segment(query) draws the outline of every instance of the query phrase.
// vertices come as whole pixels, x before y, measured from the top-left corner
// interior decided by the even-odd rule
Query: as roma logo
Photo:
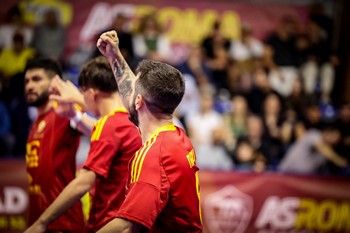
[[[206,224],[209,229],[211,233],[244,233],[251,219],[252,214],[253,210],[253,199],[233,186],[229,185],[218,191],[207,196],[207,197],[204,201],[203,211]]]

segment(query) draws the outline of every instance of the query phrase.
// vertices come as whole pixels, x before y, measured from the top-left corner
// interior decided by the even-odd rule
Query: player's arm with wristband
[[[56,101],[59,105],[54,109],[57,113],[71,120],[71,127],[77,129],[85,135],[90,136],[93,128],[96,122],[96,119],[90,116],[83,111],[86,110],[86,105],[84,99],[82,95],[74,84],[69,81],[62,81],[59,77],[55,77],[52,81],[50,88],[50,100]]]

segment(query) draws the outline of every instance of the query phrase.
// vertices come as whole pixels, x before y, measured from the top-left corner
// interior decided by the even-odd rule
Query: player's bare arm
[[[96,174],[92,171],[85,169],[81,169],[79,175],[65,187],[65,188],[55,200],[42,214],[36,222],[25,231],[25,233],[41,233],[45,232],[47,225],[54,221],[63,214],[70,208],[86,193],[91,189],[94,183],[96,178]]]
[[[109,31],[102,34],[101,35],[97,42],[97,46],[102,54],[107,58],[111,66],[118,85],[120,94],[124,100],[128,103],[132,92],[132,84],[136,81],[136,77],[126,62],[119,48],[119,40],[116,31],[112,30],[114,31]]]
[[[135,223],[132,222],[125,219],[120,218],[116,218],[112,220],[101,229],[97,232],[100,233],[135,233],[139,232],[142,227],[142,225]]]

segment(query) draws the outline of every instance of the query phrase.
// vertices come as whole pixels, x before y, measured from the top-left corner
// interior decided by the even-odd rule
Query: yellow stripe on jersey
[[[146,145],[138,151],[137,152],[134,158],[132,163],[131,176],[131,182],[135,182],[136,180],[136,171],[138,170],[137,168],[142,155],[143,155],[145,151],[148,147],[150,145],[150,141],[148,141],[144,144]]]
[[[136,182],[138,180],[141,172],[143,163],[147,153],[148,153],[149,149],[151,148],[153,144],[156,140],[156,137],[154,137],[150,144],[145,151],[140,157],[141,157],[140,163],[138,167],[135,179]]]
[[[90,138],[91,143],[93,141],[94,141],[96,133],[96,129],[98,128],[100,123],[102,122],[98,120],[95,124],[94,129]]]
[[[136,182],[138,180],[141,173],[143,163],[147,153],[155,141],[159,133],[165,131],[171,131],[176,130],[176,128],[174,124],[170,124],[165,126],[161,127],[154,132],[151,137],[147,140],[142,149],[138,151],[135,155],[131,165],[131,174],[130,183]]]
[[[94,141],[98,141],[101,135],[102,131],[103,128],[105,123],[108,118],[108,116],[106,116],[102,118],[97,122],[93,135],[91,137],[91,142]]]
[[[95,125],[95,129],[93,133],[92,134],[90,142],[91,141],[98,141],[101,135],[102,131],[102,130],[107,119],[109,117],[113,115],[117,112],[126,112],[127,114],[127,111],[125,107],[118,107],[112,111],[107,115],[99,119]]]
[[[155,141],[156,139],[155,137],[150,140],[148,140],[143,148],[137,152],[132,163],[131,176],[131,183],[137,181],[140,175],[143,162],[146,155],[148,151]]]

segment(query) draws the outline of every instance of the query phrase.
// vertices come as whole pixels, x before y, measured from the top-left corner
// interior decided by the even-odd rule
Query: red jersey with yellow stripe
[[[171,124],[158,129],[153,134],[136,153],[129,165],[129,180],[126,198],[120,209],[117,216],[141,224],[153,232],[175,233],[188,232],[195,233],[202,232],[202,227],[199,200],[200,196],[199,192],[198,169],[195,162],[195,155],[193,147],[190,141],[182,129]]]
[[[89,155],[83,167],[95,172],[98,175],[93,188],[90,192],[91,196],[91,204],[89,217],[87,226],[88,231],[95,232],[114,218],[125,197],[125,187],[128,176],[128,165],[129,161],[134,154],[142,145],[141,138],[138,130],[134,124],[129,120],[129,116],[125,108],[117,108],[109,114],[98,120],[92,132]]]
[[[29,220],[28,224],[31,225],[56,198],[70,181],[75,178],[76,170],[76,154],[79,144],[81,134],[71,128],[69,120],[58,115],[53,109],[48,112],[39,116],[32,126],[31,130],[27,139],[26,152],[26,160],[29,182],[29,195],[30,201],[29,216]],[[81,203],[79,201],[63,215],[55,221],[48,225],[47,230],[80,232],[85,223],[84,220]]]

